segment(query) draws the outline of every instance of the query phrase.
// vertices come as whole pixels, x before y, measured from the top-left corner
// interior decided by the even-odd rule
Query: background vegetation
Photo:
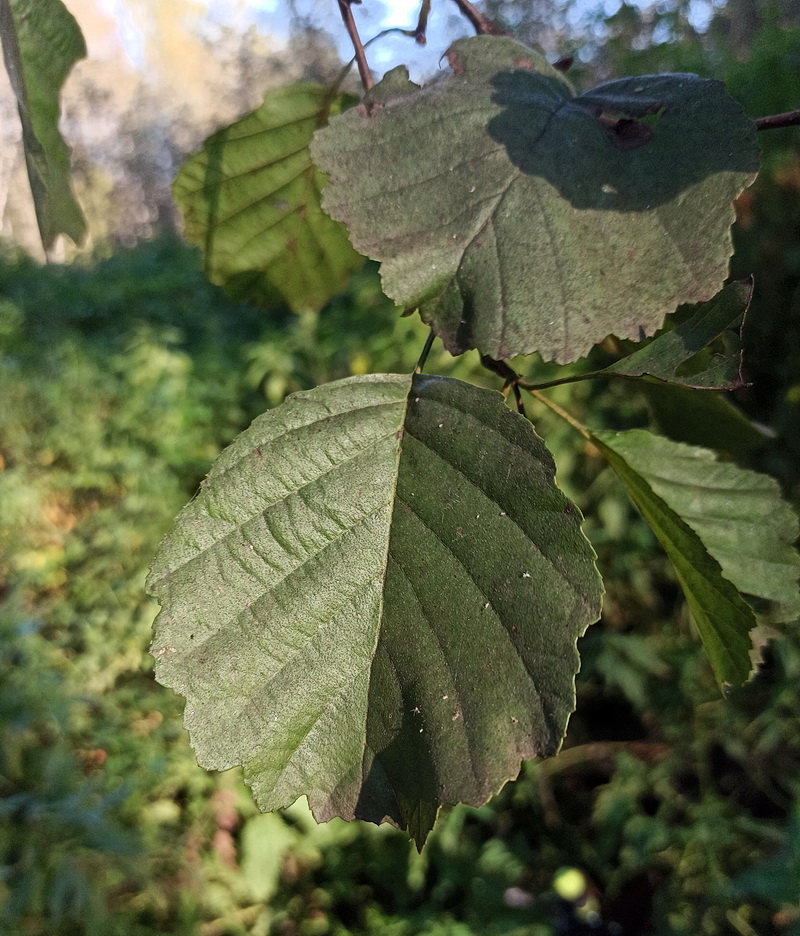
[[[562,756],[533,766],[483,810],[456,809],[441,823],[421,856],[394,830],[336,821],[317,828],[301,802],[280,815],[258,815],[236,772],[208,774],[196,767],[182,728],[179,699],[153,682],[147,648],[155,607],[143,594],[143,578],[157,543],[222,446],[267,405],[278,404],[286,393],[352,373],[413,367],[425,335],[416,318],[400,319],[381,294],[370,266],[317,317],[296,317],[277,307],[268,313],[230,302],[202,278],[196,254],[166,230],[154,239],[81,264],[44,268],[9,248],[0,259],[0,809],[0,932],[14,936],[188,936],[385,934],[389,936],[611,932],[630,934],[799,934],[800,925],[800,637],[795,630],[774,637],[759,676],[729,699],[720,699],[673,578],[653,538],[601,461],[568,429],[531,410],[557,457],[560,482],[584,509],[608,592],[602,621],[583,639],[578,705]],[[800,135],[790,130],[764,134],[765,172],[740,201],[734,276],[756,272],[756,296],[746,331],[751,388],[738,394],[736,404],[768,430],[713,412],[712,427],[741,461],[776,475],[795,504],[800,504]],[[625,5],[600,23],[606,43],[575,68],[605,74],[687,69],[722,78],[753,117],[800,106],[800,28],[790,26],[790,5],[751,5],[757,20],[750,32],[733,2],[700,34],[679,5],[644,11]],[[584,383],[553,392],[594,427],[625,428],[655,420],[673,437],[707,442],[708,427],[672,421],[674,396],[642,396],[625,385]],[[495,385],[471,354],[455,362],[442,352],[428,367]],[[556,872],[565,866],[580,869],[589,888],[583,902],[566,900]],[[494,4],[523,30],[533,4]]]

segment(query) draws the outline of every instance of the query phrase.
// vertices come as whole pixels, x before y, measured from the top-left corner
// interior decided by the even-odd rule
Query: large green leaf
[[[687,319],[674,329],[666,332],[648,344],[607,368],[605,372],[629,377],[650,376],[662,381],[697,389],[735,389],[744,385],[741,373],[742,351],[739,332],[731,330],[742,318],[748,306],[752,290],[751,284],[731,283],[712,299],[698,305]],[[724,333],[730,337],[730,345],[723,354],[706,352],[707,345]],[[690,361],[699,365],[688,372],[683,370]]]
[[[383,290],[400,305],[418,308],[453,354],[474,347],[496,359],[537,351],[546,359],[572,362],[610,333],[637,340],[653,333],[676,305],[707,300],[717,292],[727,275],[734,198],[752,179],[759,163],[755,127],[719,82],[682,74],[620,79],[576,97],[566,80],[531,51],[505,37],[481,36],[457,41],[447,55],[455,74],[420,90],[398,69],[377,86],[364,107],[337,118],[316,135],[311,154],[331,178],[323,200],[325,209],[348,226],[354,245],[364,254],[382,261]]]
[[[749,631],[755,626],[754,616],[739,591],[773,602],[778,616],[789,620],[800,614],[798,583],[800,560],[792,545],[798,534],[798,521],[790,507],[782,500],[777,483],[769,477],[718,461],[709,449],[685,445],[639,430],[618,433],[596,432],[593,437],[643,513],[672,560],[719,682],[735,684],[745,681],[751,668]]]
[[[0,0],[0,29],[5,64],[17,102],[22,125],[25,156],[40,234],[45,249],[50,249],[59,234],[66,234],[77,244],[84,239],[86,228],[84,217],[72,193],[70,179],[70,151],[58,129],[60,91],[73,65],[87,54],[85,44],[79,25],[60,0]]]
[[[316,817],[394,821],[422,843],[442,803],[483,803],[519,770],[521,760],[557,752],[573,705],[577,638],[599,614],[601,587],[591,548],[580,530],[580,512],[555,486],[553,459],[526,419],[510,411],[499,394],[443,377],[375,375],[351,378],[294,396],[258,420],[221,455],[197,497],[185,508],[154,562],[148,586],[162,604],[153,647],[159,680],[186,696],[186,724],[200,764],[217,770],[241,763],[261,809],[272,811],[306,794]]]
[[[343,290],[350,276],[364,261],[350,246],[345,229],[320,209],[320,194],[326,179],[312,164],[308,146],[316,129],[355,100],[347,95],[332,95],[329,89],[311,83],[300,83],[270,91],[259,109],[206,139],[202,151],[189,159],[180,169],[172,190],[183,215],[186,237],[203,249],[205,271],[209,278],[236,296],[258,305],[271,306],[279,296],[295,311],[321,308],[328,299]]]

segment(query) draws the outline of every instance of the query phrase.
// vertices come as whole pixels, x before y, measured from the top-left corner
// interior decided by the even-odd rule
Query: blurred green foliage
[[[594,450],[534,401],[527,409],[556,456],[560,482],[582,507],[608,589],[603,619],[583,638],[577,709],[561,756],[526,769],[483,810],[455,808],[440,824],[421,856],[395,830],[337,821],[316,827],[302,802],[281,814],[258,815],[236,771],[210,775],[196,767],[181,722],[180,700],[154,683],[146,650],[155,609],[143,592],[144,574],[158,542],[221,448],[261,410],[290,392],[352,373],[413,368],[426,333],[415,318],[401,318],[380,293],[374,269],[368,268],[318,316],[295,317],[278,308],[267,314],[232,302],[203,280],[195,254],[168,235],[85,266],[41,268],[12,252],[0,258],[0,930],[6,936],[217,936],[386,934],[390,936],[521,936],[589,932],[766,936],[800,933],[800,640],[795,628],[773,639],[758,677],[727,699],[719,697],[671,572],[652,536]],[[745,334],[752,387],[738,394],[738,405],[769,428],[770,436],[730,446],[733,456],[776,475],[797,504],[800,467],[800,130],[763,134],[766,171],[740,202],[734,275],[756,272],[756,296]],[[800,32],[766,26],[745,64],[724,56],[692,59],[692,49],[662,49],[648,68],[712,66],[754,116],[800,105]],[[644,426],[660,406],[623,381],[559,386],[551,395],[596,429]],[[498,385],[470,356],[457,362],[435,348],[426,368]],[[562,868],[579,868],[588,888],[583,911],[553,889]],[[704,431],[664,416],[695,395],[684,390],[660,405],[666,432]],[[610,63],[621,71],[641,71],[640,52],[621,42]],[[623,928],[592,928],[586,907]],[[526,373],[548,380],[552,365],[526,363]],[[596,350],[593,367],[610,359],[607,347]]]

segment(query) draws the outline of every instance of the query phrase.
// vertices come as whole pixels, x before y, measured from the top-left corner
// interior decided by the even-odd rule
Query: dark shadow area
[[[505,108],[503,112],[489,121],[488,133],[506,148],[509,158],[524,174],[543,178],[576,208],[625,212],[645,211],[674,200],[681,192],[720,172],[756,172],[760,156],[754,126],[718,82],[687,74],[626,78],[604,84],[573,99],[558,79],[521,70],[500,73],[491,80],[496,90],[492,100]]]

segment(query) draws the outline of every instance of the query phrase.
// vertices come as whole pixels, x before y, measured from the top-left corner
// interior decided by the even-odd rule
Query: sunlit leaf
[[[496,359],[537,351],[547,360],[574,361],[610,333],[638,340],[654,333],[677,305],[707,300],[718,291],[727,276],[734,197],[753,179],[759,160],[754,124],[719,82],[684,74],[620,79],[576,97],[565,78],[525,47],[505,37],[481,36],[457,41],[447,55],[454,74],[420,90],[398,69],[379,84],[362,109],[346,113],[316,135],[311,154],[332,180],[323,200],[325,209],[348,226],[354,245],[363,253],[380,261],[385,292],[400,305],[418,309],[454,354],[474,347]]]
[[[262,107],[207,139],[201,152],[191,157],[181,168],[172,190],[183,215],[186,238],[202,248],[206,275],[233,295],[259,305],[271,306],[280,298],[296,311],[321,308],[331,297],[341,292],[364,260],[351,248],[345,228],[320,209],[320,196],[326,178],[314,167],[307,148],[316,129],[355,100],[348,95],[332,95],[329,89],[307,82],[268,91]]]
[[[61,88],[75,63],[86,56],[85,42],[77,22],[60,0],[0,0],[0,30],[5,64],[17,102],[22,126],[25,157],[42,244],[47,249],[51,248],[59,234],[66,234],[77,244],[83,241],[86,231],[85,219],[71,189],[70,176],[70,151],[58,128]]]
[[[240,764],[262,810],[276,809],[306,793],[317,820],[341,817],[395,822],[423,842],[442,803],[482,804],[519,771],[521,760],[557,752],[573,707],[578,638],[599,613],[601,585],[577,509],[555,486],[553,459],[526,419],[508,409],[499,394],[443,377],[376,375],[352,378],[292,397],[257,420],[218,460],[198,496],[185,508],[154,562],[149,587],[162,603],[153,647],[159,680],[186,696],[186,724],[200,764],[217,770]]]

